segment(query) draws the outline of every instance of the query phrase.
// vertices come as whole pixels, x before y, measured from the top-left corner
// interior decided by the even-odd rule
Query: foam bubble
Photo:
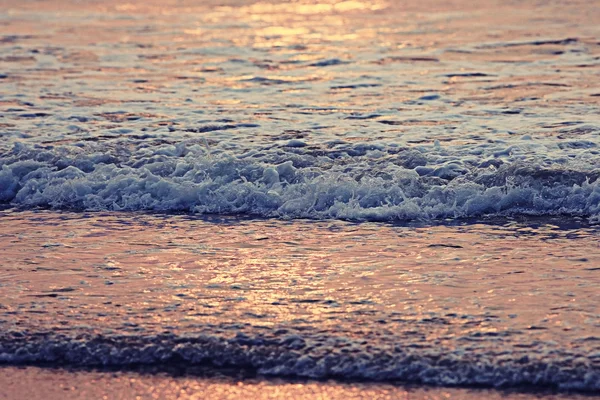
[[[210,154],[203,146],[182,144],[151,147],[141,146],[132,154],[116,146],[102,153],[96,149],[61,146],[48,149],[17,145],[0,158],[0,201],[19,207],[48,207],[60,209],[135,211],[139,210],[173,212],[245,214],[268,217],[396,221],[419,219],[465,218],[501,215],[576,215],[598,220],[600,213],[600,172],[583,159],[548,165],[533,161],[490,159],[459,157],[440,147],[399,151],[396,147],[357,145],[347,147],[344,154],[287,147],[252,151],[241,155],[217,151]]]
[[[543,353],[521,354],[517,352],[504,354],[474,350],[468,352],[444,349],[424,351],[397,343],[391,347],[363,341],[353,341],[344,337],[320,337],[284,334],[269,338],[240,334],[231,338],[206,335],[184,336],[169,334],[142,336],[121,335],[111,336],[40,334],[33,336],[17,332],[4,332],[0,338],[0,364],[40,364],[83,366],[106,366],[123,367],[139,365],[174,365],[180,367],[209,364],[219,367],[243,367],[265,375],[302,377],[322,379],[335,378],[380,381],[397,381],[449,386],[479,386],[505,388],[524,386],[593,392],[600,390],[600,369],[586,355],[567,350],[553,351],[551,356]]]

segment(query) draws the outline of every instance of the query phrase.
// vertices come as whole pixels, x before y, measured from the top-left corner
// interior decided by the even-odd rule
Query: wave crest
[[[525,161],[503,162],[428,161],[427,155],[410,150],[381,156],[381,149],[373,148],[353,157],[319,156],[300,149],[295,152],[255,152],[236,156],[226,153],[210,154],[200,146],[162,146],[142,153],[114,155],[58,146],[50,150],[19,145],[0,158],[0,202],[23,208],[46,207],[61,209],[183,212],[225,214],[243,214],[267,217],[362,220],[379,221],[427,220],[505,215],[578,215],[597,220],[600,216],[600,170],[578,169],[572,166],[557,166],[545,167]]]

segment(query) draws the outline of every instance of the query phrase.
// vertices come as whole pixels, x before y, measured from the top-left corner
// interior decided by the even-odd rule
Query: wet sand
[[[319,382],[315,381],[287,381],[279,379],[236,379],[225,376],[217,376],[198,378],[187,376],[174,377],[166,374],[139,374],[131,372],[68,371],[57,369],[44,369],[31,367],[21,368],[0,368],[0,399],[46,399],[50,400],[101,399],[191,399],[234,399],[247,398],[260,400],[265,399],[312,399],[419,400],[474,400],[484,398],[491,400],[524,400],[531,399],[554,400],[585,400],[591,397],[572,394],[540,393],[470,389],[423,387],[406,387],[377,383],[344,383],[332,381]]]

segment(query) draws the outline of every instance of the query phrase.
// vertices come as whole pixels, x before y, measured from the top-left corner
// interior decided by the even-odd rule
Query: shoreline
[[[50,207],[38,207],[32,208],[15,206],[10,204],[0,204],[0,216],[18,213],[29,214],[42,214],[46,213],[83,218],[121,215],[127,218],[133,216],[163,218],[179,218],[209,223],[228,224],[247,222],[267,222],[271,221],[285,223],[335,223],[351,225],[372,224],[395,228],[455,227],[476,225],[495,226],[507,226],[512,224],[536,227],[543,225],[552,225],[561,229],[592,228],[590,229],[600,228],[600,221],[593,220],[594,216],[584,215],[556,214],[538,215],[525,213],[521,214],[510,214],[484,215],[477,217],[460,217],[435,219],[393,220],[358,220],[338,218],[286,218],[279,216],[265,216],[239,213],[241,214],[197,213],[182,211],[123,210],[118,211],[108,210],[54,209]]]
[[[238,398],[244,396],[259,399],[283,398],[358,399],[385,399],[422,400],[455,399],[474,400],[484,397],[490,400],[502,399],[513,400],[522,400],[534,398],[546,400],[581,400],[595,398],[595,396],[577,393],[533,390],[505,390],[477,388],[455,388],[368,382],[344,382],[328,380],[323,381],[261,377],[248,378],[221,374],[217,371],[204,370],[201,376],[179,375],[162,372],[109,371],[32,367],[14,367],[0,366],[0,398],[9,400],[21,398],[36,399],[59,399],[102,398],[107,395],[111,398],[133,398],[192,399],[204,398],[219,399]]]

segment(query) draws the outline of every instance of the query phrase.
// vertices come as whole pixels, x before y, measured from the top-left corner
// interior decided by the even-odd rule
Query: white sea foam
[[[332,148],[301,148],[285,146],[251,150],[240,154],[216,149],[210,155],[205,146],[182,142],[176,145],[138,146],[133,152],[120,145],[42,148],[18,144],[0,156],[0,201],[19,207],[46,207],[68,209],[131,211],[136,210],[175,212],[242,214],[270,217],[392,221],[417,219],[464,218],[498,215],[575,215],[600,219],[600,170],[594,167],[595,154],[584,151],[569,159],[545,160],[541,158],[497,155],[495,149],[468,148],[468,155],[459,149],[443,149],[438,145],[414,148],[400,148],[388,145],[346,144]]]
[[[86,335],[73,336],[44,334],[29,337],[19,332],[0,335],[0,364],[34,364],[82,366],[102,366],[123,367],[143,365],[187,367],[197,365],[206,365],[247,368],[266,375],[301,377],[321,379],[336,378],[378,381],[398,381],[450,386],[460,385],[507,388],[522,386],[591,392],[600,391],[600,372],[592,360],[598,355],[579,354],[574,350],[548,351],[529,355],[509,354],[499,357],[494,352],[453,350],[423,351],[398,343],[393,347],[360,340],[354,341],[344,337],[327,337],[292,335],[282,335],[270,338],[241,334],[229,339],[210,335],[180,336],[170,334],[143,336],[114,335],[109,337]],[[344,347],[353,351],[341,351]]]

